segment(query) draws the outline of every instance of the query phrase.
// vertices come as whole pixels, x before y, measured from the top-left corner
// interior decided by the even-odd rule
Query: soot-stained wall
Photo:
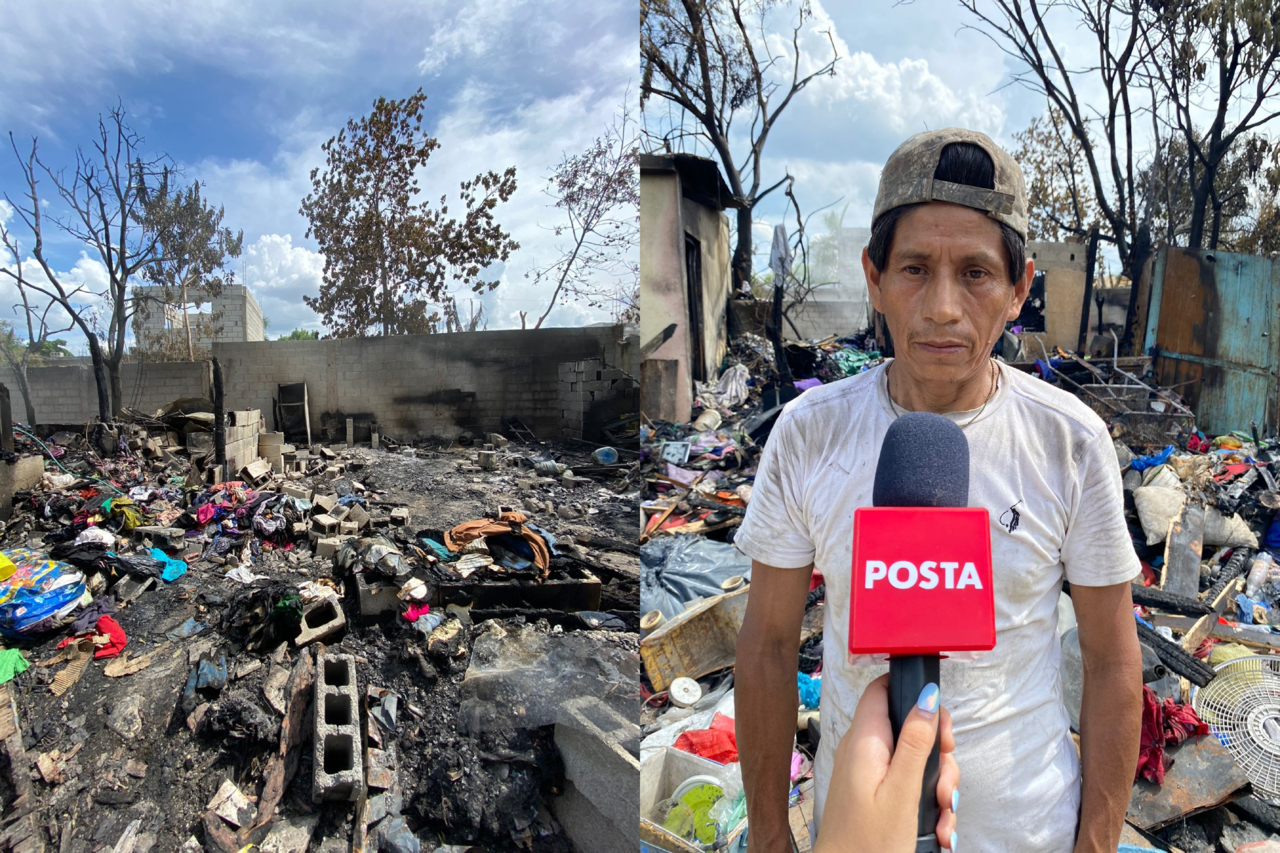
[[[465,430],[498,430],[503,417],[517,416],[541,438],[560,438],[559,363],[598,358],[635,376],[636,337],[627,342],[623,326],[568,328],[313,341],[283,341],[214,344],[213,353],[223,367],[227,409],[261,409],[270,428],[272,404],[278,385],[306,381],[313,434],[319,435],[322,414],[341,412],[347,416],[373,415],[384,435],[406,439],[423,435],[453,436]]]

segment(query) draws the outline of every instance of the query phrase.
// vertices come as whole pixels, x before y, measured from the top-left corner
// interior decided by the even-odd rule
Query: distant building
[[[640,251],[641,302],[642,392],[641,408],[649,417],[678,422],[688,421],[695,393],[694,382],[715,379],[727,349],[727,317],[731,276],[731,255],[728,220],[723,210],[738,207],[714,160],[687,154],[640,155],[641,222]],[[673,334],[653,350],[648,348],[673,324]]]
[[[207,351],[214,342],[251,342],[264,340],[263,314],[246,285],[225,285],[216,297],[206,301],[202,288],[189,288],[188,294],[189,303],[202,302],[199,308],[189,308],[193,348]],[[150,300],[141,300],[134,321],[134,331],[138,347],[145,352],[185,352],[186,340],[181,307],[163,305]],[[156,287],[135,288],[135,298],[150,291],[159,291]]]
[[[1035,263],[1036,270],[1044,272],[1043,310],[1044,328],[1042,332],[1026,333],[1023,337],[1028,358],[1042,356],[1041,343],[1048,351],[1057,346],[1072,352],[1077,348],[1086,279],[1086,245],[1082,242],[1027,241],[1026,256]],[[1122,276],[1096,277],[1092,296],[1086,348],[1091,354],[1095,348],[1092,344],[1096,336],[1112,330],[1122,334],[1129,304],[1130,281]],[[1096,303],[1100,298],[1103,303],[1101,328],[1099,328]]]

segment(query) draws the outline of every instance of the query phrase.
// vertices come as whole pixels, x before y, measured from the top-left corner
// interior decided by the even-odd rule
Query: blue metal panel
[[[1152,279],[1152,288],[1148,303],[1148,319],[1143,349],[1143,353],[1149,353],[1151,349],[1157,342],[1157,331],[1160,315],[1163,296],[1163,288],[1168,250],[1161,250],[1157,254],[1153,264]]]
[[[1280,416],[1280,265],[1266,258],[1232,253],[1161,249],[1153,267],[1152,294],[1148,318],[1146,345],[1159,344],[1162,355],[1158,368],[1162,384],[1181,384],[1194,408],[1200,428],[1215,434],[1249,427],[1251,421],[1274,431]]]
[[[1268,300],[1272,287],[1272,262],[1266,258],[1230,253],[1214,253],[1216,257],[1215,274],[1216,292],[1220,314],[1218,318],[1210,316],[1208,327],[1220,331],[1216,354],[1224,361],[1261,368],[1274,368],[1270,359],[1270,342],[1276,321],[1274,300]],[[1211,343],[1206,341],[1206,352],[1212,351]]]

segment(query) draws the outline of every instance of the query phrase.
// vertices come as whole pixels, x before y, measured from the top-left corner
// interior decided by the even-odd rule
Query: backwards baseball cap
[[[1023,173],[1015,160],[983,133],[960,128],[948,128],[919,133],[906,140],[891,154],[882,171],[872,219],[873,225],[887,211],[907,205],[934,201],[955,203],[983,211],[996,220],[1009,226],[1026,240],[1028,219]],[[987,189],[935,179],[934,176],[943,148],[952,143],[970,143],[984,150],[994,163],[994,189]]]

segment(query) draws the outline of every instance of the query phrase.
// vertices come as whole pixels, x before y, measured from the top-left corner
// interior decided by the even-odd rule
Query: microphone
[[[995,647],[995,628],[989,516],[985,508],[969,508],[969,447],[962,430],[950,420],[934,413],[915,412],[902,415],[889,427],[882,446],[873,484],[873,507],[855,510],[851,591],[849,650],[851,657],[890,658],[890,721],[896,743],[906,718],[926,683],[939,683],[940,656],[969,657]],[[916,853],[940,853],[936,836],[939,747],[935,741],[921,786]]]

